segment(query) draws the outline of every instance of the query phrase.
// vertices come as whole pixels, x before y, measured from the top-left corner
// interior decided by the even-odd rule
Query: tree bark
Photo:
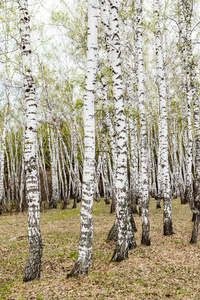
[[[160,107],[161,129],[161,133],[159,142],[162,146],[161,151],[161,168],[163,199],[163,221],[164,235],[169,235],[173,234],[172,220],[171,203],[171,189],[169,172],[168,151],[168,135],[167,112],[167,101],[166,84],[165,79],[163,58],[160,28],[159,19],[159,0],[155,0],[154,5],[154,10],[156,23],[155,36],[156,56],[157,72],[158,80],[159,102]]]
[[[37,145],[36,147],[37,139],[37,110],[34,79],[33,79],[31,67],[31,57],[30,34],[30,24],[29,26],[30,18],[28,12],[28,1],[26,0],[19,1],[19,6],[21,17],[20,23],[21,41],[21,46],[22,62],[24,81],[24,90],[26,106],[26,120],[25,143],[25,163],[26,185],[26,194],[28,205],[28,228],[29,250],[28,258],[27,259],[23,281],[25,282],[40,277],[41,262],[43,249],[42,244],[42,240],[40,230],[40,214],[39,191],[36,153]]]
[[[94,193],[95,160],[95,133],[94,110],[94,98],[96,87],[97,56],[97,7],[97,0],[88,0],[88,30],[87,51],[86,82],[85,87],[84,110],[84,139],[85,151],[84,155],[83,178],[82,192],[81,211],[81,227],[79,241],[79,248],[77,260],[72,270],[68,276],[75,276],[81,274],[88,274],[91,262],[92,245],[93,235],[93,223],[92,212]]]
[[[142,220],[142,236],[141,243],[145,245],[150,245],[150,234],[149,211],[149,189],[148,180],[147,149],[147,140],[146,117],[145,105],[144,92],[144,78],[143,55],[143,43],[142,30],[143,32],[142,25],[142,0],[136,0],[137,20],[137,45],[136,49],[137,53],[137,69],[138,91],[138,97],[140,117],[140,174],[140,187],[141,191],[139,193],[139,201],[141,210]]]

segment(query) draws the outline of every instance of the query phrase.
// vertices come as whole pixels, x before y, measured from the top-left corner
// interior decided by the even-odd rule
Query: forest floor
[[[135,214],[135,220],[138,230],[135,234],[137,248],[129,251],[129,259],[118,263],[110,262],[115,244],[106,242],[107,235],[114,221],[115,216],[109,214],[110,207],[105,205],[103,200],[99,203],[94,202],[94,236],[92,262],[89,275],[76,278],[65,278],[75,264],[78,248],[80,224],[80,203],[78,209],[50,210],[41,213],[41,228],[44,249],[43,256],[41,278],[28,283],[23,283],[22,281],[28,248],[27,233],[27,213],[0,216],[0,299],[10,300],[15,299],[19,300],[26,299],[48,300],[59,299],[146,299],[200,299],[200,241],[195,245],[189,244],[192,228],[192,215],[188,205],[181,205],[179,200],[173,200],[172,204],[173,214],[173,228],[175,233],[171,236],[163,236],[162,215],[162,209],[158,210],[155,209],[156,204],[154,199],[151,199],[150,206],[151,240],[151,246],[147,247],[140,244],[141,236],[141,217]]]

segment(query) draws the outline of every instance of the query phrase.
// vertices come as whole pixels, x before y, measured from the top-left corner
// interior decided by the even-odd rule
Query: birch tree
[[[83,173],[82,195],[81,208],[81,225],[79,241],[79,248],[77,260],[69,276],[81,274],[87,274],[89,270],[91,262],[91,258],[93,234],[93,223],[92,212],[94,193],[95,160],[95,132],[94,109],[94,98],[96,87],[97,55],[97,21],[98,13],[96,0],[88,0],[88,23],[87,46],[87,54],[86,77],[85,89],[84,108],[84,143],[85,147]]]
[[[199,115],[200,111],[199,106],[199,98],[197,92],[194,95],[194,121],[195,141],[195,148],[196,152],[195,161],[194,184],[194,201],[192,207],[193,217],[193,221],[194,221],[192,234],[190,242],[191,243],[193,244],[197,242],[197,237],[199,229],[200,208],[200,120]],[[193,84],[195,85],[195,80],[194,78]]]
[[[40,277],[41,262],[43,246],[42,245],[42,240],[40,230],[40,208],[39,197],[38,174],[36,149],[37,137],[37,109],[34,78],[32,74],[31,57],[30,27],[30,17],[28,11],[28,0],[20,0],[19,2],[20,18],[21,48],[22,66],[24,85],[24,92],[26,107],[26,120],[25,143],[25,163],[26,185],[26,196],[28,204],[28,228],[29,250],[23,281],[25,282]]]
[[[159,138],[159,143],[162,147],[159,147],[161,163],[161,182],[162,186],[161,190],[163,193],[163,203],[164,207],[163,214],[163,223],[164,235],[169,235],[173,234],[172,220],[171,203],[171,189],[169,173],[168,152],[168,135],[167,112],[167,99],[165,78],[164,69],[163,57],[162,50],[161,35],[159,21],[159,0],[155,0],[154,4],[155,22],[155,37],[156,59],[157,73],[159,98],[160,124],[161,128]]]
[[[183,141],[185,149],[185,184],[184,198],[182,200],[182,204],[189,202],[190,205],[193,199],[192,198],[192,163],[193,156],[192,155],[192,146],[193,142],[192,131],[192,115],[191,111],[192,103],[191,73],[192,60],[191,41],[191,22],[192,10],[193,4],[188,0],[179,0],[180,24],[180,51],[181,61],[183,76],[183,89],[184,93],[183,97],[183,122],[184,126],[183,131]]]
[[[145,103],[144,92],[144,76],[143,57],[143,53],[142,20],[142,0],[136,0],[137,20],[137,69],[138,93],[139,110],[140,116],[140,169],[139,173],[140,179],[140,187],[139,200],[141,209],[142,221],[142,236],[141,243],[146,245],[150,245],[150,234],[149,211],[149,189],[148,185],[147,162],[147,142],[146,119]]]
[[[111,43],[111,67],[112,73],[113,95],[115,110],[115,119],[116,141],[116,152],[117,156],[116,175],[115,182],[116,180],[116,209],[117,231],[117,240],[116,245],[112,259],[114,261],[120,261],[124,259],[128,258],[128,250],[135,247],[136,245],[133,232],[133,228],[131,222],[131,217],[130,206],[128,202],[127,170],[127,144],[126,123],[124,110],[123,91],[123,86],[121,66],[121,55],[119,31],[118,18],[118,1],[114,0],[109,0],[110,12]]]
[[[4,182],[4,170],[5,152],[5,143],[6,131],[8,114],[9,101],[6,105],[4,114],[3,127],[1,132],[0,141],[0,215],[2,214],[3,208],[2,206],[4,201],[5,204],[5,199]]]

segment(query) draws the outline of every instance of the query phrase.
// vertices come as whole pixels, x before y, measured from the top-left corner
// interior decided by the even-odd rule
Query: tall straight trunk
[[[132,115],[129,118],[130,138],[130,192],[129,190],[130,195],[131,207],[132,213],[138,213],[137,209],[138,191],[138,147],[138,143],[137,124],[136,111],[135,102],[132,106],[130,102],[129,104],[130,106],[133,111],[133,118]]]
[[[96,89],[97,52],[98,45],[97,42],[97,16],[98,18],[97,4],[97,0],[88,0],[88,25],[87,48],[86,82],[85,85],[84,112],[84,143],[85,147],[83,171],[82,199],[81,204],[81,225],[79,241],[79,248],[77,260],[69,276],[80,274],[87,274],[89,270],[91,262],[92,245],[93,237],[93,223],[92,212],[94,193],[95,160],[95,130],[94,107],[94,97]]]
[[[61,143],[60,141],[61,157],[62,171],[64,179],[64,188],[63,203],[62,208],[65,209],[69,203],[67,195],[67,187],[68,189],[67,177],[65,167],[65,163],[63,151],[61,147]]]
[[[110,194],[110,190],[109,186],[110,186],[108,177],[108,173],[107,168],[108,170],[107,163],[107,156],[105,152],[103,154],[103,160],[102,169],[104,190],[104,200],[106,204],[110,204],[110,199],[109,201]]]
[[[111,153],[113,169],[112,167],[112,175],[113,173],[111,184],[112,185],[111,194],[112,201],[111,206],[110,213],[114,213],[116,209],[116,182],[115,178],[116,174],[116,137],[112,122],[111,123],[111,118],[108,111],[107,91],[107,87],[106,83],[103,83],[102,91],[103,95],[103,106],[105,118],[108,128],[110,140]],[[111,67],[112,56],[111,49],[111,39],[110,18],[110,12],[108,12],[108,18],[107,15],[107,7],[106,2],[105,0],[101,0],[100,2],[101,22],[102,22],[105,39],[106,46],[108,58],[110,66]]]
[[[49,190],[48,181],[46,169],[45,160],[43,148],[42,137],[41,135],[39,139],[40,143],[41,156],[42,170],[43,175],[44,189],[45,191],[47,204],[49,204],[50,200],[49,199]]]
[[[76,120],[75,107],[73,110],[73,134],[72,138],[73,142],[72,141],[74,153],[74,190],[74,201],[73,208],[76,208],[77,206],[77,202],[80,202],[81,200],[81,185],[79,173],[79,166],[78,157],[77,140],[77,133],[76,124]]]
[[[96,169],[94,183],[94,200],[98,202],[100,202],[101,199],[99,189],[99,180],[101,171],[102,163],[102,156],[100,152],[98,159]],[[103,180],[103,184],[104,186],[104,182]]]
[[[199,227],[200,207],[200,120],[199,115],[200,111],[199,106],[199,98],[197,94],[197,92],[194,96],[194,118],[195,138],[195,145],[196,151],[195,164],[194,185],[194,198],[193,209],[192,209],[194,218],[193,216],[194,221],[192,234],[191,238],[190,243],[195,243],[197,242],[197,238]]]
[[[40,209],[39,194],[38,179],[37,164],[36,153],[37,145],[36,147],[37,139],[37,110],[35,90],[35,85],[32,73],[31,60],[30,30],[30,24],[29,26],[30,18],[28,12],[28,1],[26,0],[19,1],[19,6],[21,18],[20,22],[21,42],[21,48],[22,62],[24,81],[24,91],[26,107],[26,120],[25,143],[25,163],[26,185],[26,194],[28,205],[28,228],[29,250],[23,281],[25,282],[40,277],[41,262],[43,246],[42,245],[42,240],[40,230]]]
[[[21,213],[23,211],[24,197],[25,179],[25,174],[24,157],[24,150],[25,144],[24,146],[25,134],[25,124],[23,124],[22,142],[22,146],[21,150],[22,154],[21,163],[21,173],[20,177],[21,177],[20,183],[20,187],[19,194],[20,198],[19,209]]]
[[[185,167],[186,171],[185,190],[184,197],[182,200],[182,204],[189,202],[191,208],[193,203],[192,194],[192,190],[193,186],[192,181],[192,162],[193,158],[192,151],[192,146],[193,142],[192,135],[192,115],[191,111],[192,99],[191,75],[192,63],[191,35],[192,34],[191,25],[191,17],[192,13],[193,5],[190,0],[179,0],[179,5],[180,13],[179,11],[180,21],[180,26],[179,24],[180,32],[180,52],[183,76],[183,82],[185,93],[186,99],[184,99],[184,107],[183,111],[184,113],[183,117],[184,121],[184,133],[185,159]]]
[[[160,102],[158,98],[158,114],[159,112],[158,121],[158,145],[157,150],[158,162],[157,177],[158,191],[156,207],[157,209],[161,208],[161,204],[160,203],[163,196],[163,177],[161,165],[162,165],[162,144],[161,140],[162,132],[161,121],[160,106]],[[159,92],[158,93],[159,95]]]
[[[138,91],[138,96],[140,119],[140,190],[141,188],[140,195],[140,203],[142,219],[142,236],[141,243],[146,245],[150,245],[150,234],[149,211],[149,194],[148,177],[147,154],[147,140],[146,117],[145,103],[144,92],[144,78],[143,55],[143,43],[142,30],[143,32],[142,25],[142,0],[136,0],[137,20],[137,44],[136,48],[137,54],[137,69]]]
[[[59,200],[59,191],[58,180],[57,161],[56,156],[58,149],[57,137],[54,136],[54,132],[52,128],[51,132],[49,129],[48,131],[48,135],[49,147],[51,162],[51,176],[52,182],[51,187],[52,185],[51,197],[50,206],[53,206],[51,207],[56,208]]]
[[[5,202],[5,198],[4,183],[4,170],[5,152],[5,141],[6,133],[7,119],[9,103],[8,101],[5,108],[4,116],[5,114],[3,125],[2,133],[0,139],[0,214],[2,214],[3,208],[3,202]]]
[[[132,229],[130,207],[128,204],[128,189],[127,166],[127,143],[126,124],[124,108],[123,93],[123,87],[121,65],[121,55],[119,31],[118,18],[118,1],[114,0],[109,1],[110,9],[110,17],[111,39],[111,56],[112,60],[110,61],[112,73],[113,95],[115,110],[115,115],[116,147],[117,158],[116,173],[116,205],[117,233],[118,231],[116,245],[112,259],[114,261],[120,261],[128,258],[128,250],[136,246]]]
[[[11,197],[11,179],[10,164],[9,157],[7,149],[6,150],[6,156],[7,170],[8,174],[7,183],[7,201],[10,201]]]
[[[163,58],[162,49],[161,36],[159,20],[159,0],[155,0],[154,4],[155,22],[156,20],[155,33],[156,60],[157,73],[158,79],[159,103],[160,107],[161,129],[161,134],[159,142],[162,146],[161,153],[161,172],[162,180],[163,202],[163,223],[164,235],[169,235],[173,234],[172,220],[171,201],[171,189],[169,172],[168,151],[168,135],[167,112],[167,101],[166,84],[165,79]]]

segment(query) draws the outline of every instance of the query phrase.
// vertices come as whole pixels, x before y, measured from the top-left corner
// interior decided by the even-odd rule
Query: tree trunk
[[[39,194],[38,179],[37,164],[36,153],[37,145],[36,147],[37,139],[37,123],[36,119],[37,113],[37,109],[35,91],[35,85],[31,69],[31,58],[30,35],[30,27],[29,23],[30,19],[28,12],[28,1],[26,0],[19,1],[19,5],[21,16],[20,24],[22,57],[22,62],[24,81],[24,90],[26,106],[26,120],[25,143],[25,163],[26,185],[26,194],[28,205],[28,228],[29,250],[28,258],[27,259],[23,281],[25,282],[40,277],[41,262],[42,256],[42,240],[40,230],[40,211]]]
[[[81,211],[81,226],[79,242],[79,248],[77,260],[71,272],[68,276],[74,276],[80,274],[87,274],[89,270],[91,262],[91,258],[93,234],[93,224],[92,211],[94,192],[95,159],[95,133],[94,110],[94,98],[96,87],[97,53],[97,19],[98,15],[97,10],[97,0],[88,0],[88,30],[87,51],[86,82],[85,87],[84,110],[84,139],[85,151],[84,155],[83,178],[82,192]]]
[[[163,214],[164,212],[163,219],[164,235],[169,235],[173,234],[172,220],[171,203],[171,189],[169,172],[168,151],[168,135],[167,112],[167,101],[166,86],[163,61],[162,50],[161,37],[159,21],[159,0],[155,0],[154,5],[154,9],[156,20],[155,40],[156,52],[156,57],[157,71],[158,81],[159,101],[160,109],[161,125],[161,129],[162,129],[160,138],[159,142],[162,146],[161,157],[161,166],[162,180],[163,202]]]
[[[140,186],[141,190],[139,194],[140,194],[140,203],[142,219],[142,236],[141,243],[145,245],[150,245],[150,234],[149,211],[149,195],[148,176],[147,171],[148,173],[147,158],[147,140],[146,117],[145,105],[144,92],[144,78],[143,55],[143,43],[142,30],[143,32],[142,25],[142,0],[136,0],[137,18],[137,45],[136,49],[137,53],[137,68],[138,90],[138,95],[140,118]]]
[[[116,216],[118,224],[118,233],[116,245],[112,259],[114,261],[120,261],[128,258],[128,250],[132,247],[136,246],[132,229],[131,225],[130,212],[128,208],[127,193],[128,191],[127,186],[128,182],[127,177],[127,143],[126,126],[124,109],[123,94],[123,88],[121,68],[121,57],[120,41],[118,23],[118,1],[112,0],[114,1],[109,1],[110,9],[110,25],[112,37],[111,40],[111,52],[112,58],[111,65],[112,73],[113,95],[114,102],[115,108],[115,118],[116,124],[115,128],[116,132],[116,148],[117,156],[116,181]]]

